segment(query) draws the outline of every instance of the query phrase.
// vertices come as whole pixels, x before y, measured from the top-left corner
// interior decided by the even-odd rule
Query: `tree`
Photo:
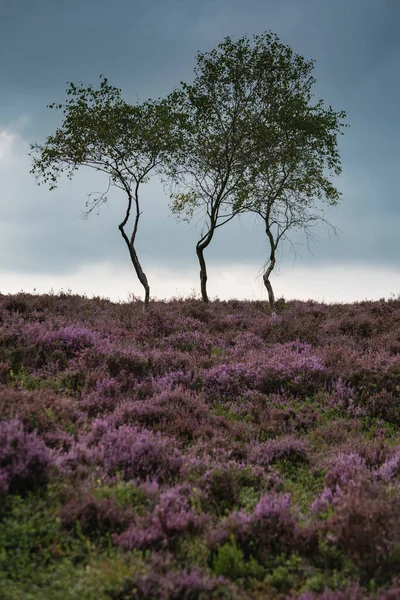
[[[337,229],[325,219],[323,208],[318,207],[319,200],[332,207],[338,204],[341,194],[330,181],[328,175],[339,175],[342,171],[337,145],[337,136],[346,125],[341,121],[346,115],[345,111],[334,112],[331,106],[324,108],[322,99],[315,105],[310,104],[312,96],[311,89],[316,80],[310,75],[315,63],[293,53],[291,48],[278,44],[277,48],[281,57],[274,87],[274,102],[272,118],[256,118],[252,134],[253,144],[246,176],[244,208],[262,218],[269,245],[269,255],[263,276],[264,284],[267,290],[271,311],[275,315],[275,298],[270,278],[276,264],[276,254],[280,242],[285,239],[290,240],[287,233],[293,229],[303,230],[308,241],[314,241],[312,229],[321,222],[336,233]]]
[[[235,43],[228,37],[212,51],[204,54],[198,53],[194,80],[191,85],[181,84],[179,107],[185,118],[183,146],[174,154],[173,168],[168,172],[172,182],[171,209],[179,217],[184,213],[183,220],[189,221],[197,210],[205,209],[205,221],[206,231],[202,230],[196,249],[200,265],[201,294],[204,301],[209,302],[206,288],[207,276],[204,251],[211,242],[216,230],[242,212],[253,211],[263,218],[271,248],[269,264],[264,276],[264,282],[268,291],[271,308],[274,309],[275,301],[269,277],[275,265],[277,245],[291,227],[302,227],[308,229],[315,216],[309,219],[305,209],[310,206],[312,196],[324,193],[331,204],[336,203],[340,195],[323,174],[325,164],[339,174],[340,165],[336,148],[336,132],[345,113],[334,113],[331,108],[324,110],[321,102],[314,107],[310,106],[310,87],[315,81],[310,75],[314,63],[294,54],[290,47],[283,45],[275,34],[266,32],[259,36],[253,36],[253,46],[245,35]]]
[[[61,127],[48,137],[43,145],[35,144],[31,145],[33,164],[31,171],[36,177],[38,184],[47,183],[50,190],[56,189],[59,176],[65,173],[70,180],[79,167],[89,167],[106,174],[108,178],[107,190],[99,194],[89,194],[88,209],[83,215],[86,219],[93,209],[108,201],[107,194],[112,186],[123,191],[127,197],[127,206],[124,218],[118,227],[128,248],[131,260],[138,278],[145,290],[144,309],[148,308],[150,297],[150,288],[137,254],[135,245],[140,216],[139,189],[158,169],[163,161],[167,161],[169,153],[179,137],[179,130],[173,117],[173,95],[164,100],[147,101],[142,104],[130,105],[121,99],[121,90],[110,85],[105,77],[101,76],[100,89],[95,89],[90,85],[69,83],[66,94],[68,98],[64,104],[50,104],[50,109],[63,109],[64,119]],[[134,214],[133,230],[130,238],[124,229],[133,210]]]
[[[247,62],[238,60],[238,56],[243,50],[243,40],[236,45],[227,37],[225,42],[208,54],[198,53],[193,85],[182,82],[176,97],[180,112],[183,138],[182,145],[172,155],[167,174],[171,192],[171,210],[179,219],[189,222],[193,215],[205,209],[205,226],[196,245],[196,252],[200,266],[201,295],[204,302],[208,302],[207,285],[207,272],[204,252],[211,242],[217,229],[231,220],[240,213],[243,193],[241,186],[246,168],[246,155],[249,150],[248,123],[251,112],[254,108],[254,99],[248,87]]]

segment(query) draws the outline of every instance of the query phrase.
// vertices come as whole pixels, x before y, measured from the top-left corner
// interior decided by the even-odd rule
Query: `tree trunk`
[[[148,309],[149,305],[150,297],[150,288],[148,284],[147,279],[145,275],[142,270],[143,276],[143,282],[140,278],[140,280],[145,290],[145,296],[143,306],[143,312],[144,312]]]
[[[208,303],[210,302],[208,297],[206,283],[207,285],[207,272],[206,265],[204,257],[204,248],[207,246],[199,245],[199,243],[196,247],[196,251],[198,258],[200,266],[200,277],[201,293],[203,302]],[[211,237],[210,240],[211,242]],[[209,241],[207,244],[208,245]]]
[[[150,289],[147,278],[143,270],[139,261],[134,247],[131,245],[129,246],[130,252],[131,260],[135,269],[137,276],[145,291],[145,294],[143,306],[144,313],[148,308],[150,299]]]
[[[276,246],[277,245],[275,241],[272,233],[266,221],[266,233],[268,237],[270,244],[270,250],[269,263],[267,268],[263,276],[263,281],[268,293],[269,304],[273,318],[277,316],[276,309],[275,298],[273,290],[272,285],[269,278],[275,266],[276,262],[275,256]]]
[[[275,298],[273,290],[272,285],[269,279],[269,276],[274,267],[274,264],[271,268],[271,263],[267,270],[264,274],[263,276],[264,284],[266,288],[268,293],[269,303],[272,315],[276,317],[276,313]]]
[[[148,309],[150,298],[150,289],[147,278],[142,268],[135,249],[133,244],[130,241],[126,235],[122,225],[120,225],[119,228],[124,239],[127,244],[132,263],[135,269],[136,274],[145,291],[145,295],[143,307],[144,312]]]

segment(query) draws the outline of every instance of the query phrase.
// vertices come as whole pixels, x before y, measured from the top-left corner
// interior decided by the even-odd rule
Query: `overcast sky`
[[[337,111],[345,110],[350,128],[338,139],[343,173],[335,182],[343,197],[340,206],[330,210],[327,218],[341,230],[337,239],[322,228],[310,254],[302,236],[296,235],[297,260],[288,246],[283,247],[277,272],[272,278],[276,297],[323,300],[327,302],[385,298],[400,294],[400,206],[397,181],[400,168],[399,102],[400,88],[400,4],[399,0],[184,0],[16,0],[0,3],[0,293],[66,291],[126,301],[129,295],[142,296],[142,288],[136,277],[124,242],[117,228],[125,213],[125,198],[117,190],[109,195],[109,204],[86,220],[80,219],[88,193],[104,189],[102,175],[82,169],[71,183],[63,181],[55,192],[36,185],[30,173],[29,143],[42,141],[60,125],[60,114],[45,108],[51,102],[64,102],[67,81],[98,84],[100,74],[104,74],[128,102],[166,95],[182,81],[192,81],[196,53],[209,51],[228,35],[235,39],[272,30],[297,53],[316,61],[314,95]],[[138,253],[149,280],[153,297],[166,298],[200,292],[195,244],[200,235],[201,223],[176,223],[161,185],[155,179],[142,190],[142,217],[137,242]],[[261,225],[248,215],[219,229],[206,252],[210,297],[267,299],[260,274],[267,258],[267,241]]]

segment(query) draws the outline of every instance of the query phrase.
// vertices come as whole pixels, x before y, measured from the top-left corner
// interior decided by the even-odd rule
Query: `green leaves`
[[[110,85],[105,77],[100,76],[100,86],[97,90],[91,85],[69,83],[66,92],[66,101],[62,104],[51,103],[48,108],[62,111],[64,115],[62,125],[56,130],[55,134],[48,137],[43,145],[35,144],[31,145],[33,164],[31,173],[35,175],[39,183],[50,183],[50,189],[55,188],[60,175],[65,173],[70,179],[77,168],[83,166],[90,167],[103,172],[112,177],[114,184],[126,189],[126,185],[131,179],[137,183],[143,181],[151,170],[157,166],[163,154],[171,149],[174,137],[173,133],[174,121],[172,117],[170,100],[147,101],[141,104],[131,105],[122,99],[120,89]]]
[[[193,216],[194,211],[197,206],[198,202],[198,197],[195,191],[190,192],[186,193],[170,194],[171,203],[170,206],[171,210],[174,214],[178,215],[178,219],[184,221],[189,222]],[[183,218],[180,213],[184,213],[185,215]]]
[[[335,136],[345,124],[340,121],[346,116],[343,111],[336,113],[331,108],[325,109],[321,100],[313,107],[311,88],[315,81],[311,74],[315,62],[294,53],[290,47],[282,44],[277,36],[270,31],[253,37],[253,43],[245,36],[234,42],[229,36],[209,53],[198,53],[193,84],[182,83],[176,101],[184,129],[183,140],[173,158],[175,169],[168,174],[179,189],[174,208],[182,213],[184,201],[191,206],[193,198],[186,191],[195,192],[198,204],[207,208],[213,220],[213,227],[217,224],[222,204],[234,215],[252,202],[258,209],[263,200],[269,206],[286,192],[293,196],[299,193],[309,197],[324,197],[333,205],[340,197],[323,172],[328,168],[338,176],[341,171]]]

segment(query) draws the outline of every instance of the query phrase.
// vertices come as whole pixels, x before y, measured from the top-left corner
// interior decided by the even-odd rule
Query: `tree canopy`
[[[100,194],[89,194],[90,199],[86,204],[88,210],[83,214],[86,218],[95,207],[107,202],[109,187],[116,187],[127,195],[127,205],[125,215],[118,227],[129,251],[130,257],[138,278],[145,290],[144,307],[149,306],[150,288],[138,257],[135,245],[140,216],[139,189],[162,164],[166,162],[179,136],[179,130],[174,124],[171,97],[155,101],[149,100],[141,104],[132,105],[121,99],[121,90],[110,85],[102,75],[99,89],[70,82],[66,92],[67,98],[65,104],[51,104],[48,108],[62,110],[64,116],[62,126],[41,145],[31,144],[33,163],[32,172],[40,183],[47,183],[50,189],[56,188],[60,175],[65,174],[70,180],[80,167],[89,167],[109,176],[106,190]],[[134,215],[133,229],[130,236],[124,231],[132,211]]]

